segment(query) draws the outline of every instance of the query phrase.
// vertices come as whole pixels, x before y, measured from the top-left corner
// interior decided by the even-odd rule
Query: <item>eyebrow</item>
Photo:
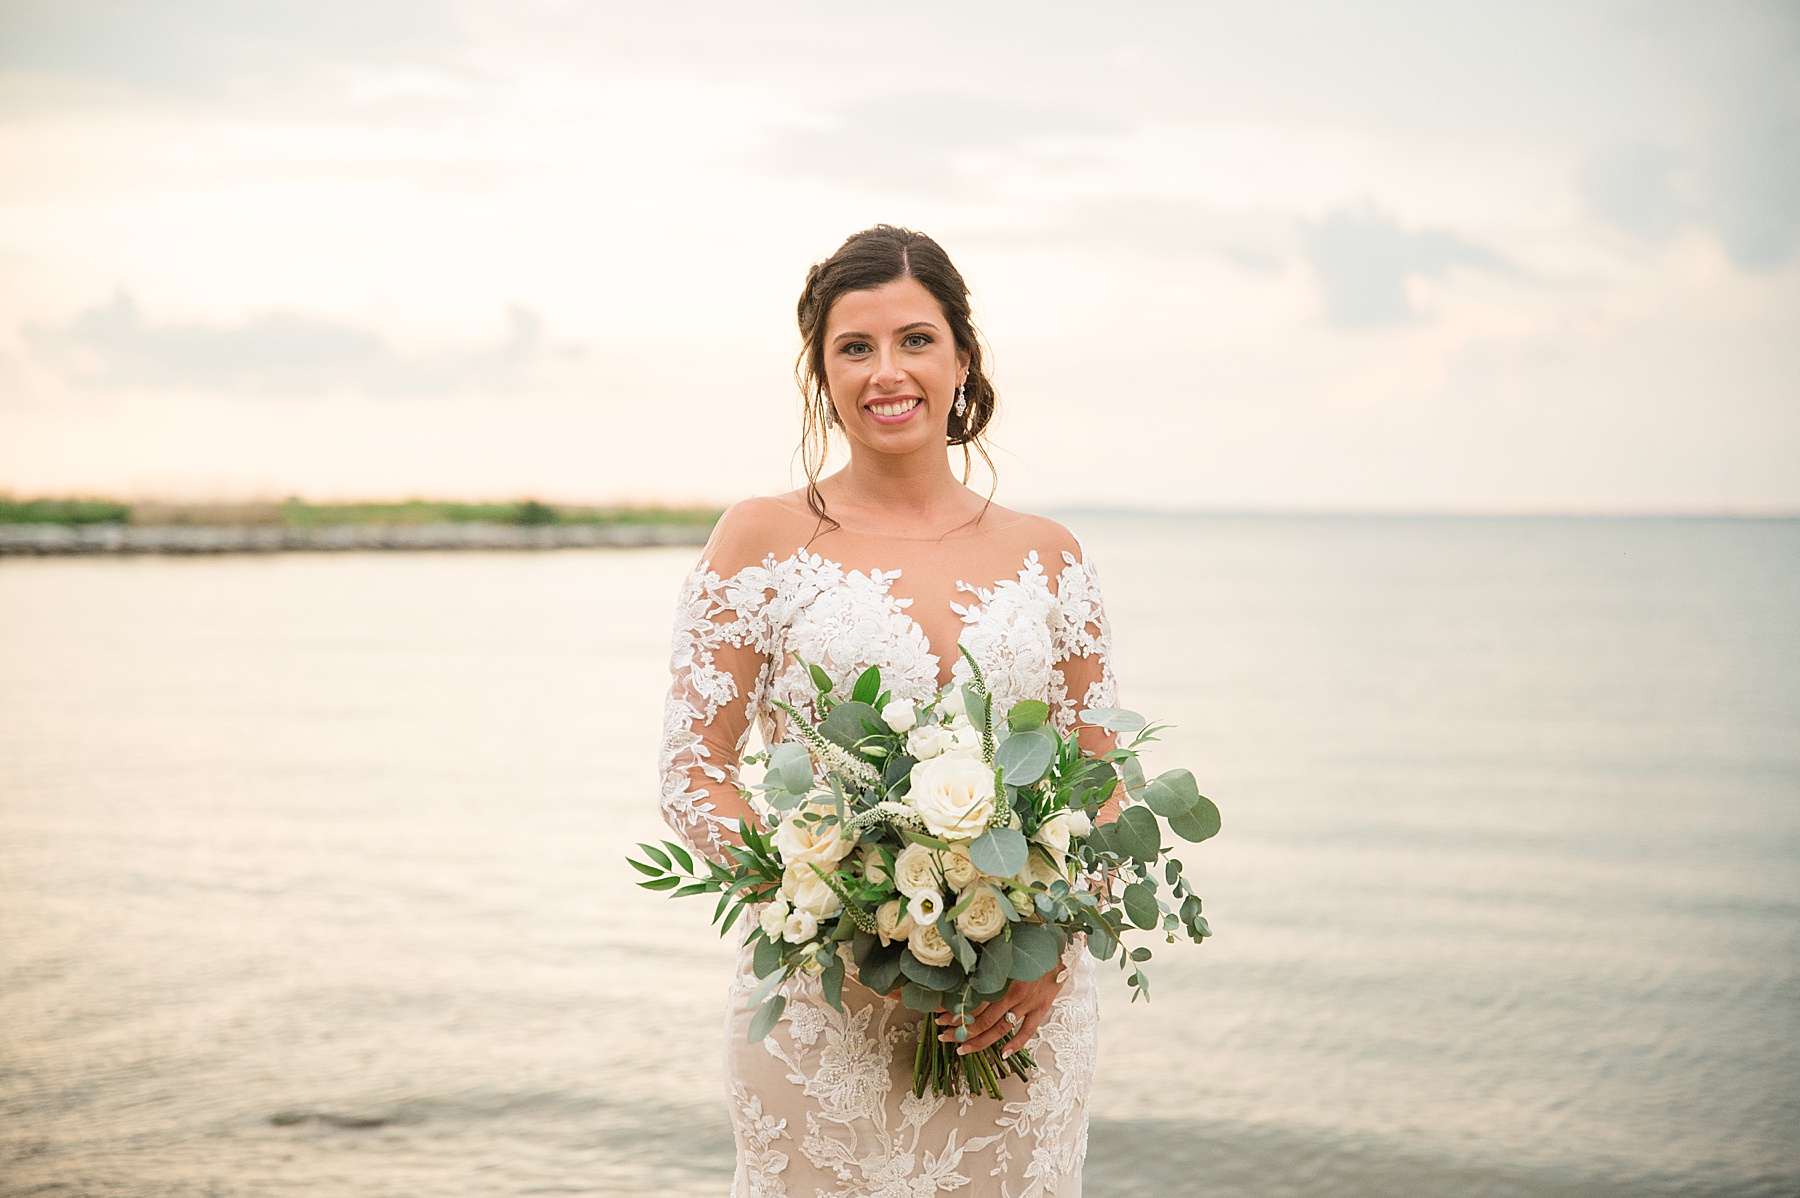
[[[935,323],[928,321],[917,321],[901,327],[896,333],[903,334],[917,329],[924,328],[939,331]],[[845,331],[833,338],[834,344],[847,338],[871,338],[872,334],[856,331]]]

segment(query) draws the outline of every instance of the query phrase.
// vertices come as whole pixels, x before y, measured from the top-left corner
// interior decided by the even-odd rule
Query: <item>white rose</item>
[[[939,886],[940,876],[934,854],[928,847],[915,843],[910,843],[896,857],[894,886],[903,894],[909,896],[928,891],[935,892]]]
[[[772,940],[780,939],[790,910],[788,903],[782,898],[778,897],[765,905],[760,917],[760,925],[766,936]]]
[[[916,926],[907,912],[901,900],[895,899],[881,905],[876,912],[877,932],[884,946],[895,940],[902,940],[907,938]]]
[[[912,896],[908,904],[908,917],[917,925],[935,924],[944,909],[944,901],[940,892],[934,890],[921,892]]]
[[[970,860],[968,842],[952,843],[950,853],[940,852],[937,858],[942,870],[945,881],[956,890],[964,889],[981,876],[981,870]]]
[[[1013,879],[1022,887],[1029,888],[1035,883],[1045,886],[1063,877],[1059,859],[1055,862],[1047,860],[1043,852],[1033,851],[1029,856],[1026,866]]]
[[[879,884],[889,880],[884,860],[877,846],[870,845],[865,847],[862,856],[864,878],[869,882]]]
[[[971,726],[964,724],[955,727],[951,734],[951,751],[974,754],[981,750],[983,741],[982,734]]]
[[[954,957],[954,952],[933,924],[915,926],[908,938],[908,947],[922,963],[934,966],[948,966]]]
[[[918,714],[912,704],[899,700],[892,700],[881,711],[881,717],[894,732],[903,734],[914,728]]]
[[[1065,811],[1056,813],[1042,823],[1032,839],[1052,849],[1060,854],[1066,854],[1069,848],[1072,829],[1069,813]]]
[[[832,866],[855,848],[855,840],[844,835],[842,826],[834,821],[828,824],[817,818],[828,812],[836,812],[834,807],[817,804],[807,804],[796,809],[783,819],[774,832],[773,840],[784,865],[791,867],[802,863],[816,863],[825,867]]]
[[[1070,810],[1066,812],[1070,835],[1077,838],[1089,835],[1093,829],[1092,821],[1086,813],[1078,810]]]
[[[984,942],[999,934],[1007,926],[1008,920],[1000,899],[992,887],[984,883],[975,888],[972,897],[965,895],[968,905],[955,920],[955,925],[968,939],[978,942]]]
[[[810,911],[796,910],[788,916],[783,929],[783,937],[788,941],[794,943],[802,943],[812,938],[817,932],[818,920]]]
[[[994,808],[994,771],[979,760],[962,753],[947,753],[915,765],[911,772],[911,783],[906,802],[922,816],[933,834],[948,839],[971,840],[985,831]]]
[[[969,721],[964,695],[960,684],[952,683],[944,689],[936,705],[940,718],[945,724],[954,725],[958,724],[967,725]]]
[[[792,903],[795,909],[807,911],[820,920],[838,915],[842,908],[842,901],[831,887],[808,866],[791,867],[784,873],[782,892]]]
[[[948,750],[951,746],[953,739],[951,730],[936,724],[929,724],[914,729],[907,737],[907,752],[920,761],[931,759]]]

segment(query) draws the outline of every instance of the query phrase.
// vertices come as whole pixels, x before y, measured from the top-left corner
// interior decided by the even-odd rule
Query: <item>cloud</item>
[[[252,83],[307,73],[322,65],[374,60],[449,45],[455,40],[451,7],[437,0],[360,0],[356,3],[323,3],[313,0],[160,0],[152,5],[132,0],[9,0],[0,7],[0,72],[29,72],[87,78],[154,91],[205,95],[225,85]]]
[[[1320,280],[1329,321],[1343,328],[1361,328],[1406,321],[1416,316],[1405,292],[1405,280],[1410,276],[1442,278],[1453,265],[1485,270],[1505,270],[1506,263],[1494,253],[1445,231],[1435,230],[1405,231],[1391,218],[1369,207],[1337,210],[1303,229],[1302,248]]]
[[[25,327],[22,335],[37,357],[75,382],[89,386],[195,390],[263,396],[301,396],[348,390],[379,394],[411,394],[517,390],[550,352],[542,344],[542,320],[525,308],[510,308],[508,334],[499,344],[465,351],[409,356],[398,354],[378,334],[362,328],[285,313],[262,314],[235,325],[150,322],[129,295],[121,291],[107,304],[88,310],[60,328]]]

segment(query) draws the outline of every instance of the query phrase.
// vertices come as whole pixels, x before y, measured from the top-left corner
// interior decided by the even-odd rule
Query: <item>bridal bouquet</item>
[[[1220,813],[1185,769],[1146,779],[1137,753],[1159,727],[1123,709],[1083,709],[1082,721],[1132,738],[1107,754],[1091,755],[1049,723],[1049,705],[1028,699],[996,713],[979,669],[965,651],[973,681],[949,688],[923,707],[892,700],[873,666],[841,697],[823,669],[808,665],[816,690],[817,725],[784,703],[794,738],[746,759],[767,765],[765,779],[744,797],[762,820],[743,822],[729,864],[699,860],[677,844],[639,845],[647,860],[630,860],[651,890],[720,895],[712,918],[724,934],[747,909],[758,908],[750,939],[759,985],[749,1032],[752,1042],[770,1034],[786,1006],[779,984],[800,971],[818,978],[824,998],[839,1010],[846,971],[876,993],[898,992],[905,1005],[924,1014],[915,1059],[914,1094],[978,1091],[999,1099],[999,1078],[1036,1067],[1025,1050],[1003,1055],[1001,1042],[959,1057],[931,1015],[941,1010],[968,1016],[983,1003],[1001,997],[1012,981],[1032,981],[1057,968],[1069,938],[1081,933],[1096,959],[1118,958],[1136,997],[1148,998],[1147,947],[1124,947],[1126,934],[1141,931],[1201,941],[1211,934],[1200,903],[1164,842],[1159,817],[1177,837],[1200,843],[1220,831]],[[1121,782],[1133,802],[1112,823],[1096,824],[1096,815]]]

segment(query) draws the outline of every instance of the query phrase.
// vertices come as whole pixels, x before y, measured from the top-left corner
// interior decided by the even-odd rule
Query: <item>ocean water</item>
[[[1148,1007],[1109,981],[1087,1182],[1089,1196],[1800,1195],[1800,521],[1074,518],[1106,582],[1126,703],[1174,725],[1151,761],[1191,767],[1226,817],[1220,838],[1185,854],[1218,935],[1157,953]],[[654,774],[670,606],[690,550],[0,561],[0,1195],[723,1195],[731,1168],[717,1033],[729,958],[697,902],[671,903],[634,887],[620,858],[630,842],[657,836]]]

